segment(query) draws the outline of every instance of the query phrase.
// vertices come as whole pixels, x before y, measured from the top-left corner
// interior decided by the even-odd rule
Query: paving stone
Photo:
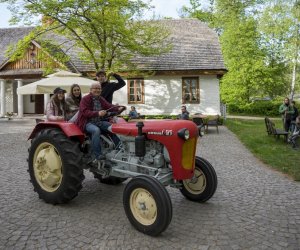
[[[0,122],[0,249],[113,249],[129,250],[136,249],[175,249],[185,250],[198,249],[202,250],[255,249],[281,249],[300,250],[300,183],[294,181],[282,174],[269,168],[254,157],[237,139],[233,134],[224,127],[220,127],[219,135],[212,130],[201,138],[197,148],[197,154],[207,159],[215,168],[218,178],[218,187],[214,197],[204,204],[189,201],[176,189],[168,187],[173,207],[173,218],[167,230],[157,237],[150,237],[139,232],[131,226],[124,212],[122,202],[123,190],[126,184],[111,186],[99,183],[90,172],[86,171],[82,190],[76,198],[67,204],[55,206],[42,202],[33,190],[27,170],[27,150],[31,143],[27,139],[34,125],[34,120]]]

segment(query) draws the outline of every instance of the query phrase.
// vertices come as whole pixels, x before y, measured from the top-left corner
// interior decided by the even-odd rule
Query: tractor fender
[[[31,133],[28,139],[28,140],[34,138],[36,134],[40,131],[44,129],[51,128],[58,128],[63,131],[63,132],[67,137],[72,138],[70,137],[75,137],[79,139],[80,143],[83,143],[85,136],[85,134],[73,123],[63,121],[59,122],[48,121],[44,121],[37,124]]]

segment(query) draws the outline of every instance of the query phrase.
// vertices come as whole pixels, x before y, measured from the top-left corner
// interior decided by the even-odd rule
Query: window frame
[[[127,79],[127,92],[128,104],[144,104],[145,99],[144,86],[144,78],[131,78]],[[130,100],[131,93],[130,95],[130,88],[131,90],[130,83],[132,81],[134,81],[134,85],[133,90],[134,88],[134,93],[133,95],[135,98],[137,95],[136,91],[137,87],[136,85],[137,81],[141,81],[141,100],[139,101],[136,100],[136,97],[135,100],[133,101]]]
[[[200,84],[199,77],[182,77],[182,104],[200,104]],[[196,100],[186,100],[185,97],[185,80],[196,80]],[[190,88],[190,91],[192,91],[192,88]]]

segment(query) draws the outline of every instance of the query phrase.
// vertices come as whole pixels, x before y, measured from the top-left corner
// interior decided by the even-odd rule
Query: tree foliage
[[[189,17],[196,18],[203,22],[207,23],[209,26],[213,27],[214,25],[214,18],[213,11],[214,1],[216,0],[209,0],[208,4],[206,5],[203,4],[203,1],[199,0],[190,0],[190,3],[191,7],[184,6],[180,9],[180,13],[181,17]]]
[[[91,0],[87,1],[79,0],[22,0],[20,5],[20,0],[1,0],[10,4],[13,15],[13,20],[16,24],[21,21],[28,22],[34,16],[42,16],[44,24],[39,26],[35,32],[35,38],[37,39],[43,35],[48,34],[48,39],[50,31],[62,36],[73,42],[71,45],[81,49],[80,58],[87,62],[93,62],[95,70],[101,69],[116,70],[123,68],[134,68],[131,58],[136,55],[148,56],[153,55],[157,55],[169,51],[170,45],[166,39],[170,33],[155,20],[147,21],[142,20],[143,13],[152,6],[140,0]],[[66,46],[66,44],[60,44],[56,43],[57,46]]]
[[[209,1],[209,8],[203,8],[203,1],[197,0],[190,0],[191,8],[183,7],[182,10],[185,16],[195,17],[207,23],[217,31],[220,37],[220,41],[224,58],[225,65],[229,71],[221,80],[221,97],[224,102],[231,103],[237,102],[242,103],[250,102],[251,98],[267,96],[274,97],[288,95],[291,89],[292,74],[294,73],[296,90],[299,85],[299,80],[296,76],[296,67],[299,63],[299,12],[300,0],[219,0]]]

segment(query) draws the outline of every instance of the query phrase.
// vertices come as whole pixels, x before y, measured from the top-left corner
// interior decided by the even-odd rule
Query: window
[[[182,102],[183,104],[190,103],[200,103],[199,81],[199,78],[197,77],[185,77],[183,78],[182,79]]]
[[[128,84],[128,103],[131,104],[137,104],[144,103],[144,80],[142,79],[129,79],[127,80]]]

